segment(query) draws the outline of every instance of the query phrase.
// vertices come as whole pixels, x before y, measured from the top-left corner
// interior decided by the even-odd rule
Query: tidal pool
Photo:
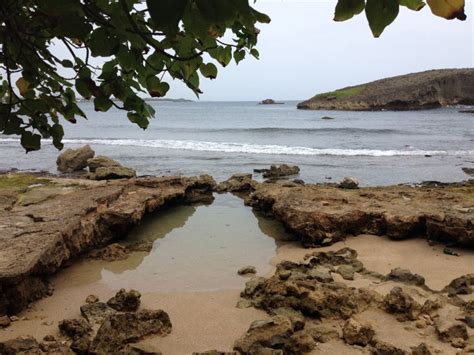
[[[81,284],[99,283],[108,288],[134,288],[143,292],[166,291],[203,291],[242,288],[245,278],[236,274],[239,268],[246,265],[252,265],[256,267],[259,275],[266,275],[273,269],[270,261],[276,254],[276,250],[279,244],[291,238],[278,222],[254,213],[251,208],[244,206],[242,199],[230,194],[215,195],[215,201],[209,205],[175,206],[150,215],[121,242],[125,244],[140,241],[153,241],[152,252],[134,252],[125,260],[109,262],[89,260],[82,261],[79,266],[83,272],[73,274],[82,274],[72,283]]]

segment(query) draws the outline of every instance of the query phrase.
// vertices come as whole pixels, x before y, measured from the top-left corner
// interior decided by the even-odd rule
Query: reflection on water
[[[174,207],[150,216],[132,232],[124,243],[132,243],[140,240],[153,241],[153,250],[149,253],[139,252],[133,253],[125,260],[112,262],[88,261],[81,264],[87,276],[87,283],[100,282],[112,288],[136,288],[144,292],[151,291],[199,291],[219,289],[241,288],[245,279],[235,273],[242,266],[250,264],[256,266],[259,274],[266,275],[271,269],[270,260],[275,254],[278,240],[287,240],[288,236],[277,222],[254,214],[250,208],[244,206],[242,200],[229,194],[217,196],[212,205],[182,206]]]

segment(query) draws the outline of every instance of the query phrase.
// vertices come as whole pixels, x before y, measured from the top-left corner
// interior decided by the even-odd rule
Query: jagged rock
[[[89,335],[92,331],[90,324],[85,320],[81,318],[76,319],[69,319],[60,321],[58,325],[61,334],[75,340],[79,339],[81,337]]]
[[[85,304],[80,307],[81,314],[89,323],[94,324],[101,324],[104,320],[104,319],[110,315],[117,313],[117,311],[105,303],[101,302],[96,302],[94,303],[89,303]]]
[[[414,347],[411,348],[412,352],[412,355],[432,355],[432,352],[428,346],[424,343],[420,343],[418,346]]]
[[[218,193],[227,192],[245,192],[254,191],[257,184],[257,182],[252,179],[252,174],[234,174],[227,180],[220,183],[219,184],[216,189]]]
[[[337,268],[336,272],[342,276],[344,280],[354,280],[355,271],[353,267],[350,265],[342,265]]]
[[[381,341],[376,341],[371,350],[371,354],[376,355],[408,355],[408,352],[399,348],[398,348],[391,344]]]
[[[240,294],[244,297],[245,296],[250,296],[254,295],[264,286],[266,279],[262,277],[253,277],[253,278],[246,282],[244,291]]]
[[[308,270],[307,275],[311,278],[323,283],[333,282],[334,280],[330,273],[330,269],[326,267],[322,266],[316,266]]]
[[[99,353],[110,353],[118,350],[126,344],[135,342],[147,335],[156,334],[162,336],[169,334],[171,331],[172,325],[169,317],[167,313],[161,310],[151,311],[153,310],[144,310],[134,313],[118,313],[111,315],[105,319],[92,342],[91,351]]]
[[[338,187],[344,189],[357,189],[359,188],[359,184],[358,180],[352,177],[346,177],[338,183]]]
[[[391,280],[395,280],[401,282],[412,284],[419,286],[421,286],[425,284],[425,280],[423,276],[416,274],[413,273],[409,270],[400,268],[396,268],[391,270],[391,272],[387,275],[387,279]]]
[[[129,179],[135,177],[137,173],[133,169],[121,166],[114,166],[110,167],[101,167],[97,168],[95,172],[88,175],[91,180],[102,180],[125,179]]]
[[[312,337],[304,330],[301,330],[294,333],[289,339],[286,343],[284,347],[284,354],[293,354],[297,355],[310,352],[316,348],[316,343]]]
[[[473,292],[474,280],[474,274],[467,274],[455,279],[450,282],[450,284],[443,289],[444,292],[448,292],[449,295],[452,296],[460,294],[470,294]]]
[[[285,164],[280,164],[282,165],[271,165],[270,169],[262,169],[264,179],[265,178],[269,178],[274,179],[276,178],[290,176],[299,174],[300,170],[301,169],[297,166],[293,166]]]
[[[99,297],[95,295],[90,295],[86,297],[85,302],[88,303],[94,303],[99,302]]]
[[[4,328],[8,327],[11,323],[11,321],[9,317],[7,316],[1,316],[0,319],[0,328]]]
[[[56,341],[56,338],[52,335],[45,335],[43,338],[43,340],[47,342],[51,342]]]
[[[474,329],[474,316],[472,315],[469,315],[465,316],[464,320],[465,322],[469,327]]]
[[[82,170],[87,167],[87,160],[93,158],[95,153],[88,144],[82,147],[77,149],[68,149],[59,155],[56,162],[58,170],[64,173],[68,173]]]
[[[36,204],[25,207],[12,205],[6,210],[0,197],[0,227],[2,235],[0,239],[0,316],[17,313],[24,309],[31,303],[52,293],[48,281],[48,276],[54,274],[72,259],[93,248],[108,244],[123,237],[149,213],[165,208],[174,202],[183,204],[200,195],[211,196],[216,182],[208,175],[197,177],[145,177],[127,180],[119,180],[103,182],[95,182],[83,179],[76,179],[72,185],[69,178],[55,178],[55,187],[67,186],[69,190],[67,194],[55,196]],[[34,181],[44,181],[39,174],[30,178]],[[21,193],[17,191],[15,196]]]
[[[121,355],[161,355],[162,353],[157,347],[147,344],[128,344],[117,354]]]
[[[97,169],[103,167],[107,168],[112,167],[118,167],[122,166],[120,163],[106,156],[100,156],[100,155],[87,160],[87,166],[89,167],[89,171],[91,172],[95,172],[96,170]]]
[[[278,183],[270,183],[258,184],[256,190],[245,198],[245,204],[253,207],[266,215],[275,217],[307,247],[314,247],[331,244],[343,240],[349,236],[362,234],[385,235],[393,239],[402,239],[423,236],[431,240],[438,240],[468,247],[474,247],[474,233],[470,223],[474,217],[474,209],[464,212],[454,206],[470,205],[469,197],[472,193],[472,182],[433,187],[424,187],[392,186],[381,188],[362,188],[358,190],[348,190],[326,185],[297,185],[297,187],[286,187]],[[407,202],[403,197],[410,196],[410,207],[407,211]],[[457,202],[447,205],[441,202],[447,199]]]
[[[281,307],[271,311],[275,315],[282,316],[288,318],[291,322],[294,330],[297,331],[303,329],[305,326],[305,320],[304,316],[301,312],[288,307]]]
[[[117,243],[113,243],[103,248],[93,250],[88,254],[88,258],[108,261],[112,261],[123,260],[127,258],[129,254],[128,248],[123,245]]]
[[[293,333],[292,325],[290,320],[284,317],[278,316],[273,317],[265,320],[254,321],[249,328],[246,334],[235,342],[233,349],[245,354],[258,352],[262,348],[271,348],[282,349]]]
[[[454,346],[461,347],[467,339],[468,341],[469,335],[466,327],[464,324],[457,322],[452,322],[438,317],[435,321],[435,328],[439,339],[444,342],[450,343]]]
[[[343,327],[343,337],[344,341],[350,345],[354,345],[367,346],[372,340],[375,335],[375,332],[370,324],[362,324],[351,318],[351,319],[347,320]]]
[[[388,313],[396,314],[398,320],[402,321],[409,320],[415,320],[421,307],[412,297],[405,292],[399,287],[394,287],[385,297],[383,302],[384,308]]]
[[[30,336],[22,336],[20,337],[2,342],[0,342],[0,354],[5,355],[30,354],[40,354],[41,352],[40,347],[39,349],[39,344],[36,339]]]
[[[108,300],[107,303],[109,306],[117,311],[124,312],[133,312],[139,309],[140,302],[141,295],[138,291],[134,290],[127,291],[124,289],[120,289],[115,296]]]
[[[88,351],[91,345],[91,339],[90,335],[85,335],[78,338],[73,341],[70,347],[76,354],[88,354]]]
[[[333,339],[338,339],[339,335],[338,331],[333,328],[327,327],[329,326],[319,325],[313,325],[309,327],[306,327],[305,330],[312,336],[314,340],[320,343],[325,343],[330,341]]]
[[[239,269],[237,273],[240,275],[256,274],[256,272],[257,272],[255,267],[250,265],[248,265]]]

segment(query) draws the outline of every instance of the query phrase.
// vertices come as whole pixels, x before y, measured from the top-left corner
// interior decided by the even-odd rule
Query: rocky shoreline
[[[174,204],[213,201],[212,193],[235,193],[249,206],[278,220],[307,248],[337,246],[350,236],[369,234],[400,240],[411,238],[425,238],[430,243],[447,243],[446,254],[454,247],[472,249],[474,245],[474,181],[449,184],[432,183],[415,186],[404,185],[360,188],[354,179],[347,179],[338,184],[309,185],[298,179],[288,180],[287,175],[299,174],[297,167],[281,166],[260,170],[269,180],[262,182],[254,180],[252,174],[238,174],[217,185],[211,176],[189,177],[135,177],[127,179],[97,181],[81,178],[60,177],[41,174],[11,173],[0,175],[0,223],[3,232],[0,239],[0,319],[10,322],[20,312],[37,300],[55,292],[48,279],[79,256],[91,251],[90,257],[111,260],[128,257],[128,253],[138,250],[149,250],[149,246],[132,246],[127,249],[113,243],[121,238],[147,214]],[[333,351],[380,354],[428,354],[442,351],[473,351],[474,276],[467,270],[439,291],[426,286],[424,276],[399,267],[385,274],[367,268],[353,249],[343,248],[329,251],[309,250],[306,258],[278,263],[274,274],[267,277],[254,276],[255,269],[250,266],[235,271],[250,277],[236,306],[241,310],[254,307],[266,311],[268,318],[254,322],[243,336],[235,337],[234,352],[208,352],[212,354],[296,354],[311,353],[328,343]],[[86,330],[87,341],[79,341],[83,336],[65,336],[63,343],[51,345],[51,352],[34,339],[25,340],[31,348],[25,348],[26,353],[54,353],[54,345],[78,353],[105,354],[120,350],[125,354],[160,353],[156,351],[145,352],[128,344],[165,329],[161,335],[168,335],[173,321],[164,311],[138,311],[136,306],[133,310],[121,309],[113,316],[134,324],[137,335],[114,345],[112,340],[94,340],[99,334]],[[391,343],[380,327],[379,318],[408,337],[421,332],[424,338],[411,349],[395,339]],[[97,331],[96,324],[87,318],[78,322]],[[14,341],[9,343],[0,339],[0,349],[13,349]],[[116,324],[115,328],[124,327],[106,314],[101,321]],[[110,306],[100,303],[101,310]],[[85,346],[78,351],[77,345]]]

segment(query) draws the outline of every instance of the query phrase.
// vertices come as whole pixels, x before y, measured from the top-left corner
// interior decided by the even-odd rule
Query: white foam
[[[242,143],[215,142],[184,140],[147,140],[125,139],[63,139],[63,143],[68,144],[81,144],[100,145],[125,146],[146,147],[163,149],[211,152],[254,154],[287,155],[311,155],[315,156],[319,155],[338,156],[368,156],[379,157],[402,156],[423,156],[427,155],[436,156],[469,156],[474,155],[474,151],[470,150],[457,151],[435,150],[418,150],[414,149],[396,150],[360,149],[317,148],[276,145],[262,145]],[[10,138],[0,138],[0,142],[12,142],[19,143],[20,139]],[[45,142],[51,143],[51,140],[42,140]]]

